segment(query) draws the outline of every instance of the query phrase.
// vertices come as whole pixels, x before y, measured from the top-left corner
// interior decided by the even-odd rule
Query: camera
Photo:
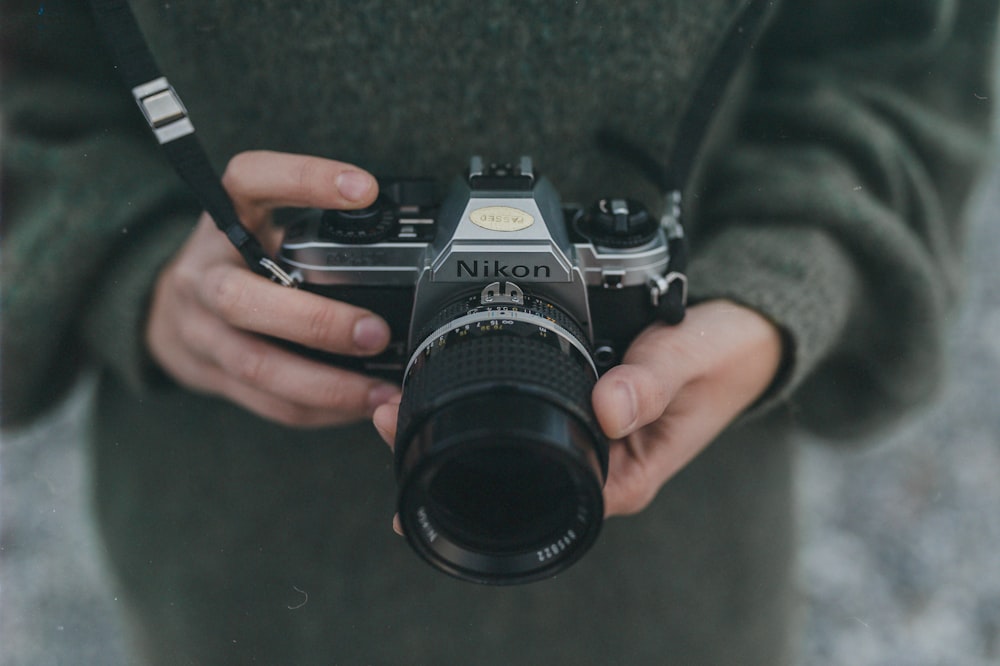
[[[549,577],[577,561],[596,540],[604,514],[602,491],[608,468],[608,443],[591,408],[591,391],[600,374],[616,364],[632,339],[654,319],[676,324],[683,317],[686,285],[678,198],[668,196],[663,216],[656,218],[639,201],[606,197],[589,206],[563,205],[552,182],[536,173],[528,156],[510,164],[489,164],[474,156],[466,173],[447,187],[429,178],[383,179],[375,204],[361,210],[307,210],[287,225],[278,261],[303,289],[373,310],[389,323],[393,339],[385,353],[366,359],[323,355],[332,363],[403,383],[395,447],[399,514],[407,540],[419,555],[439,569],[464,580],[493,584],[521,583]]]

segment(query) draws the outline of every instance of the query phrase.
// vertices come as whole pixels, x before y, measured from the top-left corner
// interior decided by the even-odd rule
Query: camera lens
[[[463,540],[474,548],[502,553],[528,549],[571,521],[574,508],[572,479],[565,469],[555,461],[536,454],[529,448],[496,444],[484,446],[473,455],[458,456],[444,463],[430,481],[428,496],[434,516],[446,532],[462,535]]]
[[[597,376],[580,328],[552,304],[528,296],[520,306],[481,306],[478,298],[459,299],[431,323],[406,372],[396,443],[397,469],[400,484],[399,511],[408,540],[419,554],[439,569],[466,580],[497,584],[521,583],[551,576],[577,560],[595,540],[603,517],[602,488],[607,466],[607,445],[590,407],[590,393]]]

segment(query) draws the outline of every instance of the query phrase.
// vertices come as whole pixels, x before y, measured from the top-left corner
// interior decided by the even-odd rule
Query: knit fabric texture
[[[452,581],[418,560],[391,531],[393,483],[390,456],[368,426],[299,431],[266,422],[223,400],[186,391],[160,376],[142,342],[148,299],[158,273],[187,236],[200,211],[163,158],[102,51],[81,2],[0,0],[3,89],[3,424],[18,424],[40,415],[86,363],[101,368],[89,437],[98,523],[145,663],[692,664],[787,665],[793,591],[792,424],[835,436],[868,432],[925,400],[940,377],[947,310],[959,294],[963,202],[990,147],[993,48],[997,0],[792,0],[777,4],[766,35],[752,46],[721,104],[686,193],[691,301],[727,298],[756,309],[780,327],[786,342],[784,369],[751,416],[729,430],[667,484],[639,516],[606,522],[598,544],[573,568],[544,584],[495,589]],[[609,131],[661,162],[677,142],[678,123],[740,3],[736,0],[402,2],[134,0],[133,5],[161,66],[185,100],[203,142],[220,172],[235,153],[252,149],[298,151],[352,161],[380,175],[454,177],[474,152],[501,161],[529,153],[568,202],[615,194],[657,203],[658,191],[622,153],[606,153],[596,136]]]
[[[791,2],[749,59],[745,86],[735,86],[711,143],[690,192],[691,294],[695,301],[724,296],[756,308],[780,326],[787,339],[786,369],[766,404],[791,400],[803,421],[830,433],[863,431],[927,397],[940,373],[941,322],[957,288],[962,202],[987,150],[992,36],[995,3],[983,1],[903,3]],[[585,201],[599,191],[657,202],[658,193],[635,166],[602,151],[596,134],[609,129],[661,161],[674,143],[677,123],[739,3],[735,0],[693,3],[541,2],[425,3],[380,0],[361,4],[133,2],[159,62],[181,93],[219,170],[238,151],[262,148],[319,154],[358,163],[376,174],[452,177],[473,153],[506,159],[530,153],[568,201]],[[139,389],[150,375],[142,344],[143,313],[152,281],[197,215],[187,194],[162,162],[75,3],[33,3],[5,2],[4,189],[4,419],[17,422],[38,414],[86,357],[116,368]],[[892,30],[869,28],[873,16]]]

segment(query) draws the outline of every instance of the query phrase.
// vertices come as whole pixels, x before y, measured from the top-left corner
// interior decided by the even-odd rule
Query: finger
[[[373,424],[379,434],[388,445],[393,449],[395,440],[399,406],[399,398],[397,397],[377,407],[373,414]]]
[[[653,422],[661,416],[673,397],[689,378],[689,374],[686,363],[679,362],[670,354],[666,339],[671,329],[664,328],[648,329],[632,344],[621,365],[612,368],[600,379],[593,390],[592,401],[596,416],[606,434],[613,439],[621,438]]]
[[[367,310],[302,290],[290,290],[233,265],[226,264],[214,267],[206,273],[199,289],[199,299],[203,305],[233,327],[258,334],[287,340],[312,348],[340,354],[363,356],[382,352],[390,342],[391,332],[386,321]]]
[[[261,214],[281,206],[331,208],[357,208],[370,204],[377,194],[378,188],[375,178],[358,167],[345,163],[314,156],[265,151],[248,151],[237,155],[231,159],[221,180],[234,201],[238,213],[245,223],[257,227],[267,218]]]
[[[652,500],[658,487],[647,461],[630,450],[628,440],[620,440],[613,443],[609,451],[608,477],[603,490],[605,517],[620,515],[631,515],[644,509]]]
[[[726,301],[714,301],[691,308],[684,323],[673,328],[653,327],[644,331],[627,353],[623,365],[606,374],[604,385],[595,388],[594,403],[604,428],[618,436],[628,435],[612,444],[605,495],[608,515],[633,513],[647,506],[663,484],[687,464],[771,384],[782,355],[781,334],[773,324],[753,311]]]
[[[155,345],[156,356],[171,375],[193,388],[241,399],[241,404],[259,406],[268,395],[275,400],[282,412],[289,415],[278,419],[285,422],[298,418],[291,406],[328,413],[340,413],[350,421],[369,417],[377,406],[398,396],[398,388],[391,384],[306,358],[260,338],[231,328],[209,314],[193,309],[186,318],[176,320],[175,333],[163,337],[164,343]],[[273,415],[274,410],[267,410],[267,415]],[[331,421],[324,415],[323,422]]]
[[[368,415],[363,411],[355,411],[314,407],[297,403],[250,385],[235,381],[231,377],[220,373],[221,383],[217,392],[232,402],[266,419],[294,428],[313,428],[342,425],[363,420]]]
[[[699,401],[685,390],[678,394],[670,408],[670,417],[662,419],[625,439],[613,442],[610,448],[608,477],[604,490],[606,515],[627,515],[639,512],[653,500],[661,487],[700,452],[709,441],[714,438],[722,427],[719,422],[699,410]]]
[[[356,418],[368,417],[378,405],[398,395],[398,388],[386,382],[301,356],[258,337],[220,326],[214,327],[210,324],[199,327],[199,332],[186,334],[185,339],[189,341],[191,348],[201,350],[207,360],[215,364],[227,375],[238,382],[304,407],[338,411],[352,414]],[[206,337],[216,344],[206,344]]]
[[[236,380],[216,366],[195,355],[179,352],[170,356],[169,365],[164,367],[180,384],[196,392],[224,397],[235,404],[266,419],[292,427],[307,428],[339,425],[363,419],[365,415],[340,410],[308,406],[296,403],[283,397]]]

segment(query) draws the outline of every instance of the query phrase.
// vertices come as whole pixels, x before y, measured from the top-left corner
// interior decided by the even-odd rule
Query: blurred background
[[[1000,347],[1000,167],[982,184],[969,237],[969,282],[965,299],[953,316],[949,377],[938,401],[894,433],[856,449],[833,448],[816,441],[804,441],[799,455],[800,581],[802,612],[800,664],[943,666],[1000,665]],[[117,590],[101,566],[101,547],[91,527],[87,464],[80,438],[88,392],[86,382],[62,408],[30,430],[4,434],[0,447],[0,662],[6,666],[25,665],[119,666],[127,663]]]
[[[948,376],[939,400],[891,435],[855,451],[834,450],[816,442],[805,442],[799,459],[800,581],[806,616],[802,664],[986,666],[1000,664],[1000,164],[984,182],[974,205],[968,245],[968,284],[964,300],[954,314]]]

